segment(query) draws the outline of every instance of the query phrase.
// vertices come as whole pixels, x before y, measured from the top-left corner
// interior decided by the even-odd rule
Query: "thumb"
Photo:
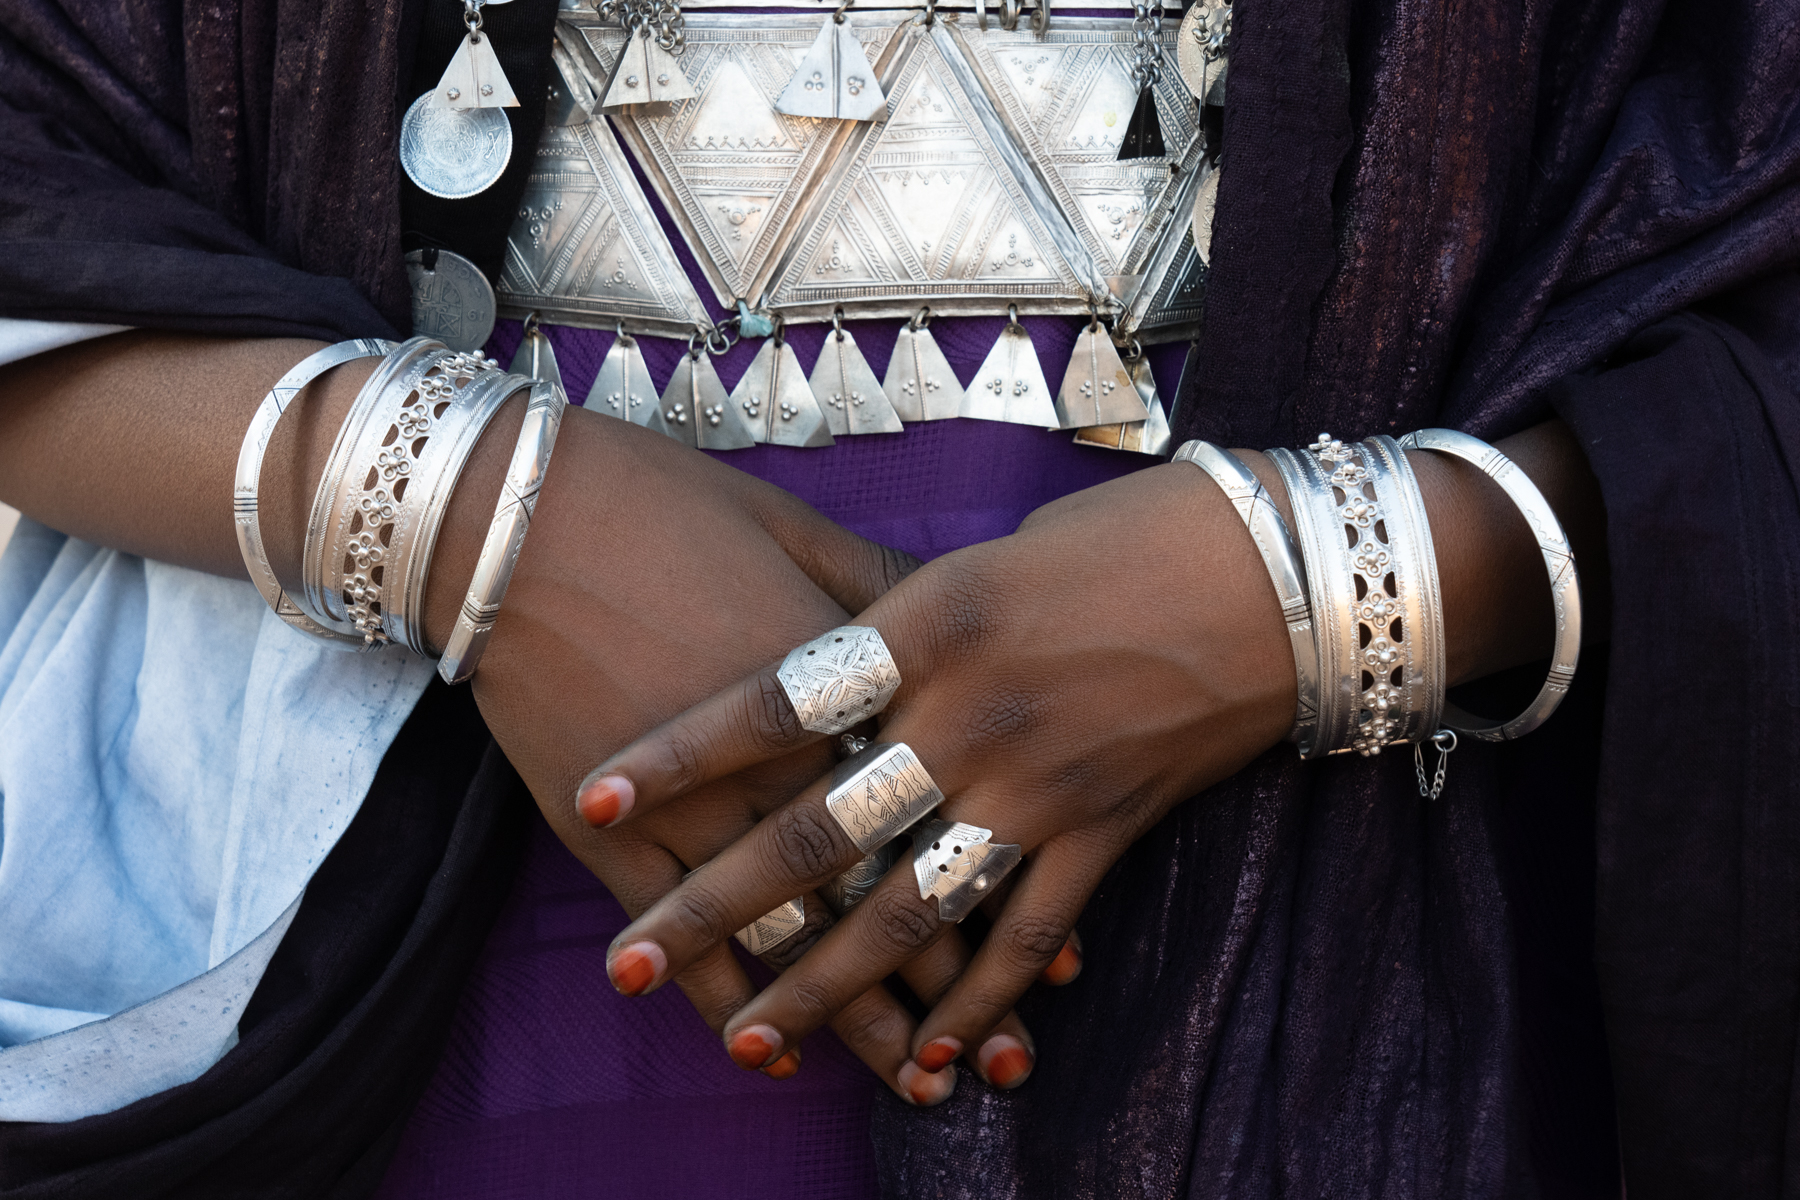
[[[830,521],[797,497],[771,489],[775,493],[753,508],[755,518],[817,587],[852,615],[863,611],[922,564],[909,553],[866,539]]]

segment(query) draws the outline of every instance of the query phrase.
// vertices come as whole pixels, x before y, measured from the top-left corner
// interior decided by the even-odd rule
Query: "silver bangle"
[[[302,592],[291,599],[316,623],[365,648],[370,644],[361,631],[355,629],[349,620],[341,594],[333,598],[327,584],[327,558],[331,551],[339,496],[350,468],[351,453],[378,409],[389,385],[413,371],[420,362],[435,352],[448,352],[441,342],[417,336],[398,345],[367,380],[338,431],[310,509],[302,566]]]
[[[1293,515],[1292,531],[1302,556],[1307,579],[1319,674],[1318,701],[1314,740],[1304,759],[1349,750],[1360,696],[1360,670],[1356,665],[1356,635],[1353,607],[1355,596],[1351,575],[1344,558],[1344,537],[1336,530],[1336,515],[1327,479],[1314,458],[1282,448],[1271,448],[1266,452],[1286,486]],[[1319,496],[1326,500],[1324,516],[1319,515]]]
[[[252,582],[277,616],[290,626],[324,640],[348,643],[360,641],[313,620],[292,601],[280,584],[268,560],[260,529],[259,508],[260,471],[267,448],[281,417],[298,394],[327,371],[359,358],[388,356],[395,348],[392,342],[370,338],[340,342],[309,355],[283,375],[266,394],[252,418],[240,448],[234,487],[234,516],[240,552]]]
[[[1474,716],[1451,704],[1443,705],[1442,723],[1452,730],[1487,741],[1507,741],[1531,732],[1549,718],[1567,692],[1577,668],[1581,638],[1581,601],[1577,570],[1572,549],[1551,506],[1527,475],[1500,451],[1472,436],[1448,429],[1426,429],[1409,434],[1398,443],[1400,447],[1445,453],[1473,464],[1496,482],[1519,510],[1531,528],[1544,559],[1554,605],[1556,628],[1549,672],[1539,693],[1523,712],[1507,721]]]
[[[1255,474],[1235,455],[1198,438],[1182,445],[1172,460],[1192,463],[1207,472],[1230,500],[1249,531],[1264,562],[1280,604],[1294,656],[1297,685],[1296,723],[1288,736],[1303,758],[1310,757],[1317,734],[1320,678],[1318,648],[1315,641],[1305,565],[1281,513]]]
[[[524,421],[466,597],[438,665],[439,674],[447,683],[459,683],[473,674],[487,644],[525,539],[567,405],[562,389],[541,381],[532,385]]]
[[[1447,678],[1442,615],[1442,598],[1433,540],[1417,480],[1400,445],[1387,435],[1375,435],[1361,444],[1375,492],[1383,499],[1397,600],[1402,611],[1398,626],[1391,622],[1385,633],[1400,648],[1404,666],[1399,687],[1398,726],[1386,740],[1422,743],[1440,728]],[[1359,617],[1367,624],[1367,614],[1359,610]]]

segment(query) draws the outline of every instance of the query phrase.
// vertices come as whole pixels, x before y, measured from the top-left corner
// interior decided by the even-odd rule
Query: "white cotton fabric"
[[[269,611],[251,585],[106,550],[54,532],[26,517],[0,557],[0,1120],[65,1121],[115,1109],[201,1074],[235,1044],[237,1019],[295,912],[307,881],[354,816],[384,753],[432,676],[432,665],[397,649],[368,654],[344,653],[290,629]],[[0,321],[0,350],[68,344],[33,322]]]

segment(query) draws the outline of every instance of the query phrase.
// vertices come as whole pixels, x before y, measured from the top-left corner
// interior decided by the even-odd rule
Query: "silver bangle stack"
[[[1426,780],[1421,749],[1429,741],[1447,756],[1460,732],[1493,741],[1518,737],[1543,723],[1569,688],[1579,649],[1580,601],[1573,556],[1552,510],[1522,471],[1491,446],[1452,430],[1425,430],[1398,441],[1382,434],[1350,445],[1324,434],[1302,452],[1279,448],[1266,451],[1287,490],[1293,513],[1292,533],[1252,473],[1231,453],[1201,441],[1187,443],[1175,457],[1206,469],[1233,502],[1257,544],[1279,597],[1295,652],[1299,697],[1293,739],[1304,759],[1349,752],[1370,756],[1397,742],[1413,744],[1422,793],[1436,798],[1444,783],[1441,757],[1434,784]],[[1499,482],[1533,527],[1545,558],[1557,612],[1557,635],[1549,678],[1533,705],[1509,722],[1473,717],[1444,700],[1448,683],[1440,585],[1428,516],[1406,449],[1433,450],[1465,458]]]
[[[555,389],[502,371],[479,352],[459,353],[430,338],[414,338],[397,346],[367,340],[337,345],[310,357],[276,385],[253,420],[240,456],[235,507],[246,565],[266,600],[291,625],[330,641],[367,648],[399,643],[423,655],[431,655],[424,630],[424,598],[436,542],[457,483],[483,433],[509,396],[531,388],[527,416],[464,609],[451,638],[454,655],[439,666],[452,683],[473,674],[519,553],[566,403]],[[385,359],[363,386],[338,432],[311,506],[302,557],[302,589],[291,598],[275,584],[255,522],[255,491],[262,454],[282,411],[305,383],[338,363],[378,353]]]

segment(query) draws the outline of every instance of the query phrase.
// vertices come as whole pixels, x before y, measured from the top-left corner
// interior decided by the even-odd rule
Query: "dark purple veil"
[[[1031,1087],[1002,1095],[969,1081],[939,1110],[880,1109],[874,1131],[886,1192],[895,1197],[1617,1196],[1622,1168],[1634,1196],[1779,1196],[1800,1190],[1792,1096],[1800,988],[1800,493],[1790,459],[1800,448],[1800,3],[1763,0],[1428,4],[1412,0],[1239,0],[1208,316],[1176,433],[1251,447],[1447,424],[1498,437],[1558,413],[1576,429],[1607,499],[1611,647],[1588,646],[1574,693],[1546,729],[1515,745],[1459,749],[1442,800],[1420,801],[1406,755],[1302,767],[1284,748],[1178,810],[1128,853],[1081,921],[1088,963],[1081,987],[1033,993],[1024,1011],[1043,1052]],[[254,334],[358,335],[405,326],[395,107],[417,35],[400,8],[341,0],[0,0],[0,313]],[[1167,602],[1206,605],[1202,589]]]

